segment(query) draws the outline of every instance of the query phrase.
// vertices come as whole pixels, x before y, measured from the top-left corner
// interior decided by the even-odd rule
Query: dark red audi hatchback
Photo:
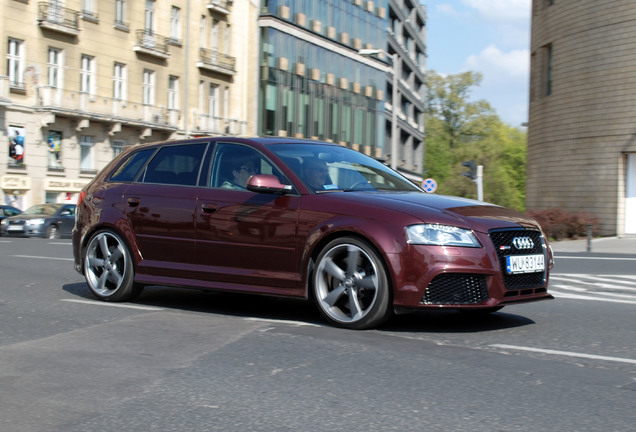
[[[133,146],[113,160],[81,193],[73,235],[75,269],[84,275],[92,293],[104,301],[123,301],[133,299],[145,285],[166,285],[305,298],[314,301],[328,322],[339,327],[362,329],[379,326],[395,312],[440,308],[492,313],[505,305],[553,298],[546,290],[553,256],[539,225],[528,217],[502,207],[465,199],[428,194],[383,164],[356,151],[332,143],[282,138],[220,138],[174,141]]]

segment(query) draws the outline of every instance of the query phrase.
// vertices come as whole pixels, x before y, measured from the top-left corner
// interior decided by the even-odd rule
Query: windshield
[[[41,204],[33,206],[26,210],[23,214],[28,215],[41,215],[48,216],[55,215],[59,207],[60,206],[56,206],[48,204]]]
[[[416,185],[381,163],[372,158],[354,150],[337,146],[315,144],[275,144],[267,147],[283,160],[290,169],[301,178],[306,186],[316,192],[341,191],[392,191],[407,192],[422,191]]]

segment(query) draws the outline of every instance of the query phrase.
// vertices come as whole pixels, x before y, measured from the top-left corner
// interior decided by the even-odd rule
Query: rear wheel
[[[87,283],[92,292],[99,298],[106,301],[125,301],[133,299],[142,291],[140,286],[134,284],[134,269],[130,252],[128,248],[118,235],[109,231],[99,231],[92,236],[85,251],[84,258],[84,272]]]
[[[49,226],[46,233],[46,237],[49,239],[58,239],[60,236],[59,230],[57,226],[53,224]]]
[[[317,259],[312,282],[314,296],[321,312],[326,319],[335,326],[352,329],[365,329],[375,327],[387,320],[391,316],[389,283],[382,259],[372,246],[366,242],[352,237],[344,237],[330,242],[320,253]]]

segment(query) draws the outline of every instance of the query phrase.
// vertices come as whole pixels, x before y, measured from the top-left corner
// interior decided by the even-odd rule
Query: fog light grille
[[[448,274],[441,274],[435,277],[428,286],[421,301],[422,304],[441,304],[448,305],[471,304],[478,304],[488,299],[488,294],[485,276],[481,275],[450,273]]]

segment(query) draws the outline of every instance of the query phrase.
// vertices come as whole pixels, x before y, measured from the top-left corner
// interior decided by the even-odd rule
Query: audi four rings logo
[[[515,237],[512,242],[516,249],[531,249],[534,247],[534,243],[531,238],[527,237]]]

